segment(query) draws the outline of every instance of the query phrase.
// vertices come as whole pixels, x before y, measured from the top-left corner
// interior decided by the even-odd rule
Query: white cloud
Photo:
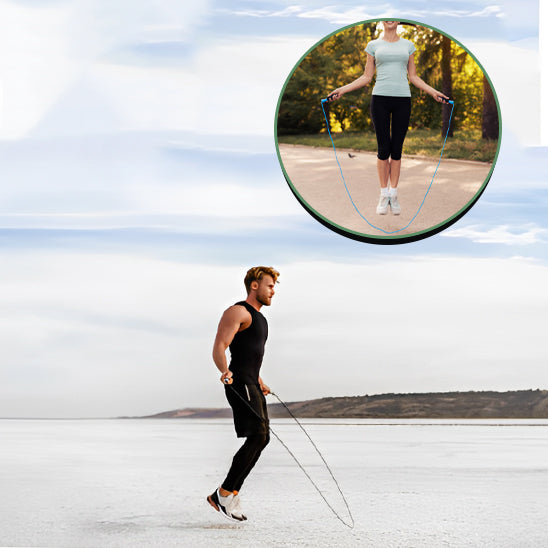
[[[271,209],[264,209],[264,203],[261,199],[266,193],[262,192],[255,196],[256,202],[253,207],[261,205],[260,213],[253,215],[245,206],[253,201],[248,193],[243,203],[238,202],[232,209],[222,205],[224,195],[218,195],[213,204],[209,203],[201,211],[197,209],[200,204],[196,202],[187,205],[188,214],[159,212],[155,214],[144,212],[127,213],[123,212],[102,212],[35,214],[0,214],[0,229],[64,230],[68,231],[75,230],[87,231],[100,230],[133,229],[142,230],[144,226],[152,235],[164,230],[173,237],[194,234],[207,235],[230,234],[234,236],[255,231],[286,231],[303,229],[303,212],[297,202],[289,197],[282,203],[267,196]],[[100,233],[91,233],[91,237],[101,238]],[[170,204],[169,210],[176,210],[178,206]],[[207,197],[203,196],[200,201],[205,202]],[[287,216],[280,212],[287,209]]]
[[[548,71],[546,67],[548,64],[548,8],[547,3],[539,0],[539,42],[540,66],[544,68],[541,69],[541,90],[540,113],[541,135],[541,144],[548,148]]]
[[[174,229],[185,228],[190,222],[185,216],[232,218],[275,217],[301,214],[302,209],[289,190],[275,159],[273,143],[269,143],[270,157],[256,138],[258,155],[237,149],[254,146],[233,136],[234,151],[216,150],[214,144],[189,149],[169,142],[170,135],[142,135],[129,133],[113,137],[97,135],[73,136],[50,140],[30,139],[0,149],[4,179],[3,198],[0,207],[0,227],[71,228],[103,228],[125,226],[168,226]]]
[[[467,40],[464,44],[475,56],[491,79],[499,100],[503,132],[509,131],[516,136],[522,146],[538,145],[540,137],[539,115],[540,95],[540,71],[538,47],[538,43],[529,41],[512,43],[500,41]],[[523,89],[527,89],[527,101],[523,100]]]
[[[517,226],[502,225],[491,228],[484,228],[479,225],[470,225],[455,229],[449,229],[441,233],[441,236],[451,238],[461,238],[468,239],[476,243],[499,244],[503,244],[511,246],[521,246],[539,243],[548,243],[548,230],[535,225]]]
[[[0,57],[0,87],[2,91],[2,103],[0,103],[0,138],[17,138],[24,134],[45,111],[67,84],[78,69],[78,62],[67,54],[68,44],[66,30],[69,13],[61,7],[53,6],[34,8],[17,5],[12,2],[2,1],[0,7],[2,14],[0,21],[0,48],[3,53]]]
[[[266,217],[275,217],[301,213],[301,209],[287,188],[282,184],[272,187],[254,189],[249,187],[237,185],[226,179],[215,184],[207,183],[203,184],[185,185],[181,184],[174,188],[170,187],[152,189],[148,186],[134,188],[132,192],[132,200],[137,210],[155,213],[190,215],[200,214],[210,216],[245,218],[259,213]]]
[[[95,84],[110,101],[123,120],[124,129],[135,130],[168,130],[189,131],[200,134],[241,134],[272,135],[275,109],[282,85],[294,64],[313,42],[305,37],[293,38],[278,37],[274,38],[247,36],[232,40],[224,39],[213,39],[198,50],[184,67],[170,67],[123,66],[104,63],[94,67],[93,76]]]
[[[236,16],[259,17],[288,17],[292,16],[300,18],[319,19],[335,24],[351,24],[359,21],[375,19],[381,17],[394,17],[401,16],[402,10],[393,8],[391,4],[378,4],[374,11],[364,6],[344,9],[328,6],[311,9],[304,5],[292,5],[280,10],[243,9],[225,10],[226,12]],[[461,18],[474,17],[500,17],[504,14],[498,5],[490,5],[478,10],[454,9],[447,8],[435,9],[404,9],[405,18],[416,18],[420,20],[434,16],[457,17]]]
[[[0,59],[0,73],[2,93],[0,108],[0,137],[14,139],[25,135],[33,128],[52,105],[73,85],[85,77],[95,64],[115,46],[133,41],[154,40],[164,36],[172,37],[175,31],[180,39],[190,39],[195,23],[205,14],[209,13],[209,2],[179,3],[147,0],[136,3],[125,0],[113,3],[102,0],[80,0],[75,2],[62,2],[50,4],[44,7],[32,7],[5,1],[0,2],[3,17],[0,21],[0,49],[5,53]]]
[[[271,38],[248,36],[237,40],[211,40],[198,50],[185,66],[118,65],[105,57],[76,61],[65,55],[61,37],[58,52],[49,54],[49,68],[57,65],[64,76],[55,77],[49,88],[32,73],[32,63],[43,63],[44,59],[34,52],[32,62],[14,55],[14,64],[24,63],[30,67],[24,95],[8,85],[4,94],[4,137],[20,137],[39,124],[38,134],[43,137],[94,132],[178,130],[204,134],[241,134],[272,135],[275,109],[283,83],[297,60],[314,42],[306,37],[292,38],[279,37]],[[19,74],[5,76],[8,83],[22,80]],[[99,51],[106,44],[98,44],[95,57],[99,57]],[[44,90],[40,95],[36,88]]]

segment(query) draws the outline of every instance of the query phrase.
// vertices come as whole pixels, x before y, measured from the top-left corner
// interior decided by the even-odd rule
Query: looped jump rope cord
[[[342,524],[351,529],[354,527],[354,520],[347,501],[331,469],[320,451],[308,433],[283,401],[274,393],[270,392],[288,412],[305,434],[324,464],[337,488],[346,507],[351,523],[347,523],[332,506],[329,502],[326,497],[294,454],[269,424],[269,430],[286,450],[296,463],[322,498],[327,506],[335,516]],[[228,385],[251,410],[260,420],[264,420],[242,396],[230,385]]]
[[[397,233],[402,231],[409,227],[419,213],[424,203],[432,185],[441,161],[444,150],[450,127],[454,108],[454,101],[448,101],[452,106],[447,131],[444,139],[438,163],[432,178],[420,205],[417,211],[408,223],[408,224],[399,229],[391,231],[387,231],[373,224],[360,212],[353,199],[346,183],[338,157],[336,149],[330,129],[330,126],[324,106],[328,99],[321,99],[321,105],[326,123],[327,130],[335,153],[335,157],[339,168],[346,192],[354,208],[360,217],[367,222],[369,226],[388,235]]]
[[[346,526],[350,528],[354,528],[354,520],[348,503],[331,469],[320,451],[306,430],[284,402],[275,393],[271,392],[271,393],[287,411],[289,414],[295,421],[306,436],[314,448],[324,464],[337,488],[343,500],[351,521],[351,525],[347,524],[331,506],[325,498],[323,494],[304,469],[295,457],[287,447],[288,452],[292,455],[294,459],[313,484],[328,506],[337,518]]]

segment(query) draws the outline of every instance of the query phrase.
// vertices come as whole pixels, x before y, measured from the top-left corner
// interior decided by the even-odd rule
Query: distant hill
[[[288,407],[295,416],[303,418],[548,418],[548,390],[522,390],[505,392],[481,391],[433,393],[389,394],[348,397],[331,397],[305,401],[287,403]],[[232,414],[230,408],[216,409],[185,408],[161,413],[142,418],[230,418]],[[280,403],[268,405],[271,418],[283,418],[289,415]]]
[[[140,418],[202,418],[200,419],[209,418],[232,418],[232,412],[230,408],[185,408],[176,410],[168,411]]]

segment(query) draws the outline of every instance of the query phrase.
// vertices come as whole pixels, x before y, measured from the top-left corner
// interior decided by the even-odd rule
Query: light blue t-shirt
[[[364,50],[375,58],[376,70],[376,82],[372,92],[373,95],[377,95],[401,97],[411,97],[407,76],[407,70],[409,57],[416,49],[413,43],[406,39],[400,38],[395,42],[387,42],[381,39],[372,40]]]

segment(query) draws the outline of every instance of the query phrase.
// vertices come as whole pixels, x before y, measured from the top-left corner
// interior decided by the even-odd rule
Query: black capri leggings
[[[371,115],[375,130],[377,139],[378,149],[377,157],[381,160],[386,160],[391,157],[394,160],[401,160],[403,144],[407,131],[409,123],[411,110],[411,101],[410,97],[398,97],[373,95],[371,101],[370,107]]]

